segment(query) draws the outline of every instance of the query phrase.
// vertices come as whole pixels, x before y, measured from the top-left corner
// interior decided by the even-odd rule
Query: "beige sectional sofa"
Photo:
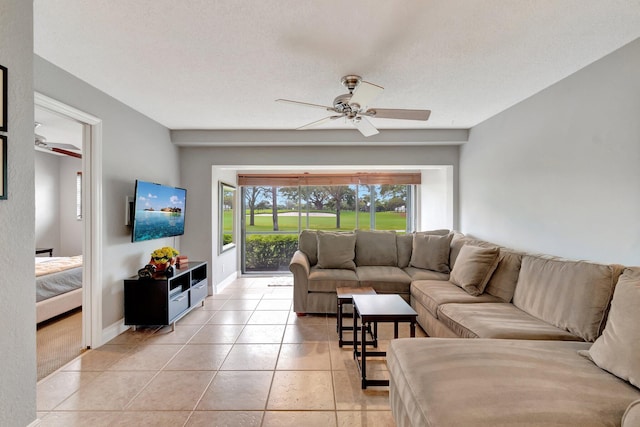
[[[356,231],[345,237],[330,233],[302,232],[300,245],[290,264],[294,277],[294,310],[299,313],[330,313],[335,311],[335,288],[339,286],[372,286],[379,293],[398,293],[407,299],[418,313],[418,322],[431,338],[393,340],[387,355],[392,410],[398,426],[595,425],[621,425],[624,412],[624,427],[633,426],[640,416],[640,390],[640,269],[626,269],[619,265],[608,265],[519,252],[460,234],[437,231],[405,236],[387,232]],[[628,283],[626,297],[611,301],[618,282]]]
[[[373,287],[377,293],[399,294],[409,302],[411,283],[416,279],[447,280],[449,276],[449,268],[448,263],[440,272],[418,267],[411,263],[413,251],[413,235],[399,235],[392,231],[376,231],[358,230],[347,233],[337,233],[309,230],[305,230],[300,234],[298,251],[294,253],[289,267],[294,277],[294,311],[299,314],[314,313],[336,313],[336,287]],[[442,244],[450,242],[449,230],[437,230],[426,233],[444,238]]]

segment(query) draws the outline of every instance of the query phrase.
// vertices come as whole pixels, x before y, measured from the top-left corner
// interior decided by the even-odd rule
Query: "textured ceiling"
[[[286,98],[330,106],[334,97],[345,92],[339,81],[344,74],[355,74],[386,88],[374,107],[432,109],[429,122],[371,119],[379,129],[470,128],[569,75],[640,36],[640,0],[484,0],[410,1],[192,0],[34,0],[35,53],[171,129],[292,129],[329,115],[321,110],[276,103],[276,98]],[[321,128],[339,129],[351,126],[335,120]]]

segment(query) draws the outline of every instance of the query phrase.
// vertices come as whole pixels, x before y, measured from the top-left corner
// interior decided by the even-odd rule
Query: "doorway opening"
[[[42,185],[45,191],[36,191],[36,198],[45,194],[48,186],[51,192],[60,193],[58,216],[65,216],[64,221],[60,220],[58,234],[64,234],[63,238],[56,240],[56,230],[47,236],[35,234],[37,239],[42,238],[42,244],[54,252],[47,251],[47,255],[54,255],[54,258],[71,257],[81,254],[81,290],[78,294],[79,300],[65,296],[55,297],[63,300],[53,302],[44,317],[49,318],[65,313],[81,306],[81,349],[101,346],[102,333],[100,277],[101,273],[101,219],[100,212],[101,166],[100,162],[102,122],[98,118],[41,94],[35,93],[34,98],[36,118],[50,123],[48,130],[43,123],[34,136],[35,146],[40,145],[40,150],[55,152],[60,159],[56,161],[64,166],[59,166],[57,188],[51,187],[51,180],[41,176],[41,180],[36,179],[36,187]],[[75,129],[74,135],[54,132],[56,127],[62,128],[65,124]],[[41,217],[51,220],[51,216],[45,213]],[[43,204],[36,201],[36,209]],[[49,160],[43,160],[51,164],[56,163]],[[62,268],[59,273],[69,270]],[[76,151],[73,147],[82,149]],[[56,251],[54,244],[59,247]]]

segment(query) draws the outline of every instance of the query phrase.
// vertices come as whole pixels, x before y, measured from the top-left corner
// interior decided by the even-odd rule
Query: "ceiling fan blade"
[[[82,159],[82,155],[81,154],[66,150],[60,148],[56,148],[54,147],[49,149],[51,150],[51,151],[69,156]]]
[[[308,106],[308,107],[319,108],[329,111],[334,111],[336,110],[332,107],[309,103],[291,100],[285,99],[276,99],[276,102],[280,102],[287,103],[295,105]]]
[[[354,89],[353,94],[349,102],[351,104],[357,104],[360,106],[360,110],[364,109],[385,90],[380,86],[365,81],[361,81],[359,85]]]
[[[54,148],[68,150],[80,150],[80,148],[72,144],[61,143],[49,142],[44,142],[45,146],[50,148]]]
[[[334,120],[343,116],[339,115],[337,116],[329,116],[319,120],[310,123],[302,126],[298,128],[295,129],[297,130],[305,130],[322,124],[331,120]]]
[[[398,119],[411,120],[418,120],[427,121],[432,111],[428,110],[398,109],[390,109],[372,108],[363,113],[363,114],[368,116],[378,118]]]
[[[365,117],[359,117],[355,119],[354,118],[353,123],[358,130],[360,131],[363,136],[368,137],[380,133]]]

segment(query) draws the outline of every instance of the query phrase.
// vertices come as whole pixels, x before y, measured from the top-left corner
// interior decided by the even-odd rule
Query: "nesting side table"
[[[345,315],[343,309],[344,304],[353,304],[353,295],[375,295],[376,293],[374,289],[370,287],[360,287],[356,288],[348,287],[336,287],[337,299],[337,331],[339,339],[339,347],[346,345],[353,345],[353,340],[343,340],[343,331],[354,331],[354,326],[343,326],[343,319]],[[374,324],[374,331],[371,331],[370,324],[368,324],[368,333],[371,335],[373,340],[369,343],[377,348],[377,324]]]

